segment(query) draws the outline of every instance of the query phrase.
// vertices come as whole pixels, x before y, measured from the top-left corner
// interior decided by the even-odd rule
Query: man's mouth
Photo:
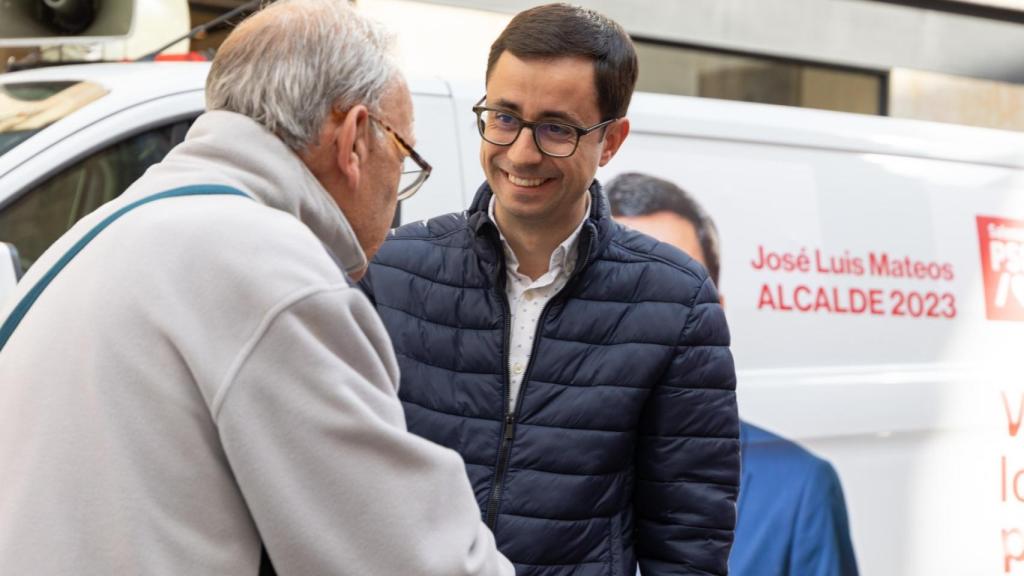
[[[544,183],[548,179],[544,178],[521,178],[506,172],[506,175],[509,181],[513,184],[520,187],[537,187]]]

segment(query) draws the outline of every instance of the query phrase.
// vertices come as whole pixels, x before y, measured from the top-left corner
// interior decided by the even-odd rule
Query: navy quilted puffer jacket
[[[519,576],[634,576],[637,560],[645,576],[689,574],[725,574],[733,535],[739,476],[738,422],[728,330],[714,287],[703,268],[678,250],[614,223],[596,181],[591,189],[591,213],[580,234],[578,265],[567,285],[543,310],[514,414],[508,414],[508,351],[510,312],[505,293],[504,259],[497,230],[486,214],[491,190],[484,184],[469,211],[400,227],[383,246],[362,283],[393,339],[402,372],[400,393],[410,431],[461,453],[486,522],[493,530],[500,550],[515,564]]]

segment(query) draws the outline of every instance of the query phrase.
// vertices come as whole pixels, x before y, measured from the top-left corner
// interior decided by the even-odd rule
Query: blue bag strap
[[[34,303],[53,280],[70,262],[78,254],[101,232],[112,223],[128,212],[142,205],[158,200],[175,197],[213,195],[231,195],[248,197],[245,193],[233,187],[222,185],[192,185],[173,189],[152,195],[129,204],[119,209],[104,219],[76,242],[43,276],[25,295],[0,327],[0,352],[3,349],[12,334]]]

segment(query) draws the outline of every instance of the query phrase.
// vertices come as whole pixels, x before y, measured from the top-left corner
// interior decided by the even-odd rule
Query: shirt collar
[[[580,233],[589,216],[591,205],[591,200],[589,192],[586,196],[586,205],[583,216],[578,225],[566,239],[554,249],[550,257],[548,271],[545,276],[549,274],[553,276],[563,272],[567,275],[571,275],[574,270],[578,257],[578,246]],[[488,215],[498,231],[507,263],[508,272],[518,274],[519,261],[503,234],[495,216],[496,199],[492,194],[488,208]]]

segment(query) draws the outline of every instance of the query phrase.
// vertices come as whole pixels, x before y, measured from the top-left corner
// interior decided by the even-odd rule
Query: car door
[[[117,112],[63,138],[0,178],[0,190],[11,191],[0,206],[0,240],[15,244],[24,269],[28,269],[49,245],[81,218],[104,203],[117,197],[150,166],[160,161],[172,147],[182,140],[192,122],[203,110],[202,93],[198,91],[154,100]]]

